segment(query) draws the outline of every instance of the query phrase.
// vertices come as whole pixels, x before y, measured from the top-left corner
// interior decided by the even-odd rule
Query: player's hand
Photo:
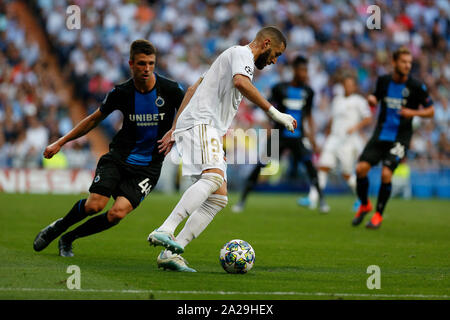
[[[279,112],[277,109],[272,106],[271,106],[269,110],[267,112],[270,117],[275,121],[285,126],[285,128],[291,132],[295,132],[294,131],[297,127],[297,121],[290,115],[283,113]]]
[[[376,106],[378,101],[377,102],[377,98],[373,95],[369,95],[367,98],[367,99],[369,106],[374,107]]]
[[[164,151],[164,156],[165,156],[171,151],[172,147],[175,142],[175,140],[173,136],[174,129],[172,129],[167,132],[166,133],[161,139],[157,141],[159,143],[158,147],[159,153],[163,153]]]
[[[321,148],[319,148],[315,143],[313,144],[312,145],[312,149],[314,154],[320,154],[321,152]]]
[[[61,147],[59,141],[57,141],[53,143],[46,147],[43,153],[44,158],[49,159],[53,157],[56,153],[58,153]]]
[[[401,108],[398,112],[399,115],[405,118],[411,118],[415,116],[416,116],[416,111],[412,109],[406,108]]]
[[[353,127],[352,127],[347,130],[347,134],[350,135],[357,131],[357,127],[355,126]]]

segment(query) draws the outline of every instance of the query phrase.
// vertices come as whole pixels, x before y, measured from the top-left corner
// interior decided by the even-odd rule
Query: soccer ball
[[[220,251],[220,262],[225,271],[229,273],[247,273],[253,267],[255,259],[255,252],[251,245],[247,242],[239,239],[234,239],[224,244]]]

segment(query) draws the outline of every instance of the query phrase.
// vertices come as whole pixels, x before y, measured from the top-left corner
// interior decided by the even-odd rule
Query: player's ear
[[[133,65],[134,61],[130,59],[128,62],[130,67],[130,69]]]

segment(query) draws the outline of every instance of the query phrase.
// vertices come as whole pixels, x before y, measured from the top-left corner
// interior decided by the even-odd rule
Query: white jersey
[[[353,94],[347,97],[343,95],[336,96],[332,102],[332,125],[330,134],[325,141],[319,161],[319,166],[334,169],[339,161],[343,173],[350,175],[354,172],[354,166],[363,147],[363,142],[359,133],[355,131],[351,136],[347,132],[350,128],[355,126],[365,118],[371,116],[371,112],[367,102],[363,97],[357,94]]]
[[[180,115],[177,121],[175,133],[202,124],[209,125],[217,129],[220,135],[225,135],[232,122],[237,112],[238,107],[243,97],[240,91],[234,87],[233,80],[234,75],[241,74],[253,79],[254,65],[254,56],[249,46],[234,46],[229,48],[219,55],[209,69],[204,75],[202,81],[196,90],[193,96],[185,108]]]
[[[349,96],[340,95],[335,97],[332,102],[332,125],[330,135],[344,139],[348,137],[347,131],[356,125],[364,119],[371,116],[371,112],[367,102],[360,94],[353,94]],[[356,131],[355,135],[359,135]]]

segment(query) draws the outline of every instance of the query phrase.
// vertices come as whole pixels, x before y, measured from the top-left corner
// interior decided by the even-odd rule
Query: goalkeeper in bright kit
[[[189,88],[183,100],[172,127],[160,141],[160,152],[169,153],[174,143],[182,161],[182,175],[195,177],[197,181],[186,190],[178,203],[161,226],[148,235],[149,244],[166,247],[157,258],[158,267],[177,271],[196,272],[193,268],[188,267],[186,261],[180,254],[184,252],[184,248],[206,228],[217,213],[227,205],[227,188],[226,161],[221,139],[229,128],[241,101],[244,96],[267,113],[274,120],[293,132],[297,126],[297,122],[292,116],[279,112],[263,97],[252,83],[255,65],[260,70],[268,65],[276,63],[278,58],[286,49],[286,38],[276,27],[265,27],[260,30],[252,42],[244,46],[232,46],[219,55],[206,73],[193,85]],[[186,223],[178,235],[174,236],[175,229],[187,217]]]

